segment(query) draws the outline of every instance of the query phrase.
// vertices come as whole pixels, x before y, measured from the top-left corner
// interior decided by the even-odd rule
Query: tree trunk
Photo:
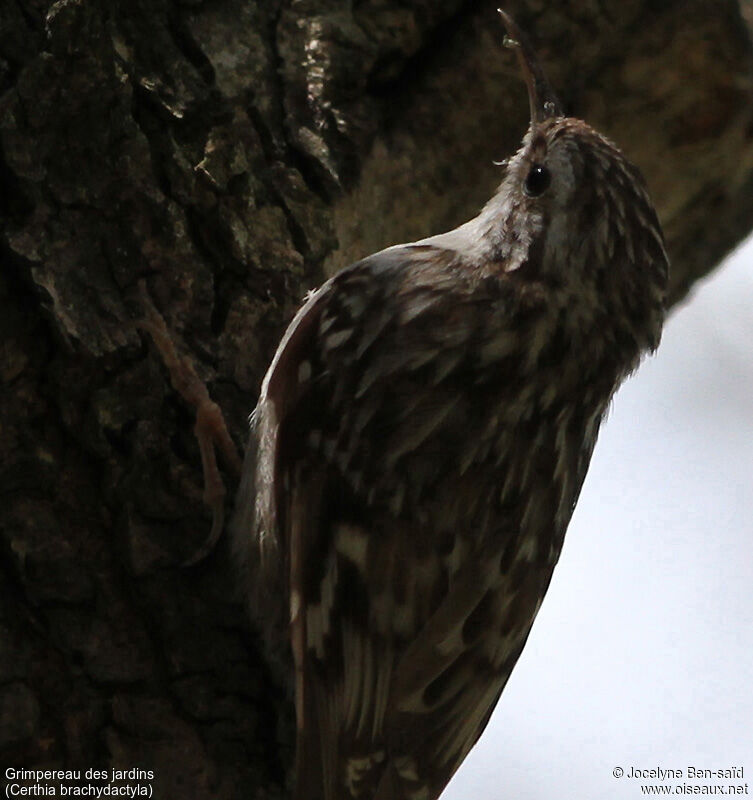
[[[468,219],[491,194],[501,174],[492,162],[514,151],[527,125],[527,102],[515,59],[501,47],[502,31],[492,3],[455,0],[257,0],[0,0],[0,304],[2,400],[0,436],[0,765],[15,768],[139,768],[155,774],[124,783],[154,786],[154,798],[269,798],[286,796],[293,753],[292,712],[279,676],[266,665],[236,590],[230,550],[225,541],[195,567],[180,566],[205,541],[211,518],[202,501],[201,459],[193,432],[194,412],[173,388],[162,358],[139,322],[147,313],[140,282],[167,323],[175,346],[207,384],[240,447],[262,376],[280,336],[305,291],[346,263],[384,246],[438,232]],[[672,299],[676,301],[747,233],[753,218],[749,6],[728,0],[560,0],[505,3],[532,37],[566,108],[612,137],[643,170],[660,212],[673,264]]]

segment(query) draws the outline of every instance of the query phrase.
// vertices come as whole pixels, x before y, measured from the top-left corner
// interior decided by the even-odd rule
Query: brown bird
[[[285,333],[264,382],[256,411],[240,500],[240,524],[247,542],[253,526],[272,585],[286,605],[284,627],[293,656],[297,729],[296,794],[298,800],[431,800],[437,798],[483,730],[521,652],[550,581],[608,403],[619,384],[660,341],[668,267],[661,228],[640,173],[609,140],[582,121],[564,116],[533,52],[514,22],[501,11],[528,85],[532,121],[520,149],[508,162],[500,188],[476,218],[447,233],[384,250],[349,266],[311,294]],[[272,617],[273,600],[256,611]]]

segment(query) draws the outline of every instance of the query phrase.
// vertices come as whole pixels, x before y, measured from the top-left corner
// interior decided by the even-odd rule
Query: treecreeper
[[[279,635],[292,670],[297,722],[295,800],[435,800],[484,729],[526,641],[549,584],[607,407],[619,384],[660,341],[669,266],[662,231],[641,174],[608,139],[581,120],[565,116],[528,41],[507,14],[500,12],[527,83],[531,121],[519,151],[506,162],[500,188],[474,219],[449,232],[383,250],[345,268],[308,297],[284,335],[265,378],[253,421],[232,535],[240,558],[251,563],[254,616]]]

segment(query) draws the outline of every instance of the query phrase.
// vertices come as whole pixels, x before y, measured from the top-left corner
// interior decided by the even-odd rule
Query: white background
[[[750,797],[753,793],[753,242],[738,250],[669,317],[660,350],[618,392],[600,440],[549,591],[525,649],[487,729],[444,794],[443,800],[631,800],[643,797],[639,785],[660,782],[613,778],[613,768],[744,768]],[[680,783],[730,783],[713,779]]]

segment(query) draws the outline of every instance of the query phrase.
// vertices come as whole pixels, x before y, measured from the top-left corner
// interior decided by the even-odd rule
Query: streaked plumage
[[[531,95],[532,123],[520,150],[509,162],[500,190],[476,218],[450,233],[381,251],[343,270],[310,296],[287,330],[266,377],[257,409],[239,506],[241,527],[248,538],[255,529],[268,571],[289,612],[298,726],[297,800],[432,800],[438,796],[482,731],[523,647],[552,575],[608,402],[619,383],[659,341],[668,266],[660,227],[638,171],[608,141],[582,121],[562,117],[527,44],[520,48]]]

